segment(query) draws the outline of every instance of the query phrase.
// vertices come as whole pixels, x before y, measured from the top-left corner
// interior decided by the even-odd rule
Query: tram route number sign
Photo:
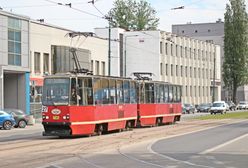
[[[46,106],[42,106],[42,112],[48,112],[48,107]]]

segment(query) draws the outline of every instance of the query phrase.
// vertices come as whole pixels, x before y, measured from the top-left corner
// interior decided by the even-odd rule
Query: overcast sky
[[[45,19],[45,22],[51,24],[60,26],[69,29],[77,31],[92,31],[96,27],[106,27],[108,24],[107,20],[101,19],[101,13],[106,14],[113,7],[112,5],[114,0],[97,0],[94,5],[102,12],[100,13],[96,10],[92,4],[87,2],[91,0],[0,0],[0,6],[3,10],[8,11],[12,11],[13,13],[25,15],[30,17],[35,20],[38,19]],[[215,22],[219,18],[223,19],[226,3],[228,3],[228,0],[148,0],[152,7],[154,7],[157,12],[157,15],[160,19],[159,29],[171,32],[171,24],[183,24],[189,22],[196,23],[211,22]],[[64,6],[55,4],[58,3],[66,4],[71,3],[74,9]],[[171,8],[179,7],[180,6],[185,6],[185,9],[179,10],[171,10]],[[247,4],[248,0],[246,0]]]

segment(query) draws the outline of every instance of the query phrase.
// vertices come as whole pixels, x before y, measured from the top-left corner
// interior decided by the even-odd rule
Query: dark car
[[[6,130],[10,130],[15,124],[15,121],[12,115],[9,114],[4,111],[1,111],[0,109],[0,128],[2,128]]]
[[[16,109],[5,109],[3,110],[10,114],[14,117],[16,123],[14,127],[17,128],[17,127],[21,128],[25,128],[27,125],[29,119],[28,115],[25,114],[22,110]]]
[[[204,103],[200,104],[197,108],[197,112],[209,112],[210,109],[212,105],[211,103]]]

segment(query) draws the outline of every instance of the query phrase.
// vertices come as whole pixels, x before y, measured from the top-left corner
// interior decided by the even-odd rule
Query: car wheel
[[[27,124],[26,121],[22,120],[21,119],[18,123],[18,127],[21,128],[25,128]]]
[[[12,126],[12,122],[8,120],[3,123],[3,128],[6,130],[10,130]]]

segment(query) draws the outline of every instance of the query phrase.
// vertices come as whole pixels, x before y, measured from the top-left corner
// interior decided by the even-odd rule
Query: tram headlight
[[[49,119],[49,116],[45,116],[45,119]]]
[[[64,120],[69,120],[70,118],[70,116],[68,115],[64,116],[63,117]]]
[[[45,117],[43,114],[42,119],[45,119],[46,116]]]

